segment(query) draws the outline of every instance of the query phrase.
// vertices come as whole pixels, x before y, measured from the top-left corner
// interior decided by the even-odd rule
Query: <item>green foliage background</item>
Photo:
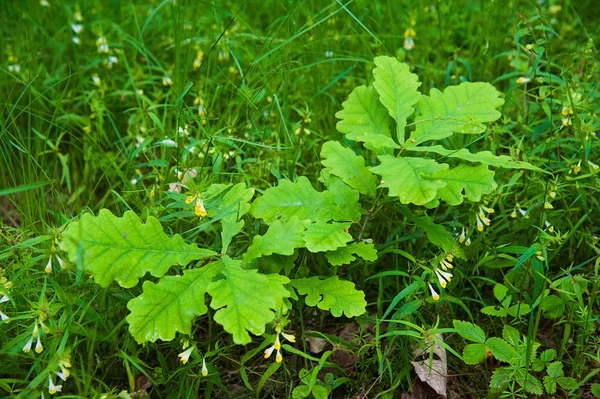
[[[0,294],[9,298],[0,308],[9,319],[0,323],[0,389],[6,396],[39,397],[68,357],[71,373],[59,395],[122,397],[291,397],[296,388],[307,395],[357,396],[368,386],[373,397],[394,397],[412,388],[412,351],[440,329],[456,356],[449,356],[450,391],[462,397],[523,397],[542,389],[572,398],[598,391],[598,274],[600,267],[600,178],[598,39],[600,15],[595,1],[270,1],[26,1],[3,2],[0,18]],[[380,56],[394,57],[419,78],[421,93],[431,96],[430,110],[436,110],[435,98],[465,82],[489,82],[502,93],[501,118],[483,116],[476,135],[444,133],[462,126],[431,129],[438,142],[421,144],[419,124],[390,123],[392,100],[383,95],[375,125],[390,132],[371,145],[345,124],[344,111],[354,89],[376,99],[385,70]],[[186,259],[151,260],[152,276],[101,281],[101,271],[89,273],[74,242],[67,259],[61,248],[67,224],[109,212],[120,217],[138,217],[157,228],[141,241],[191,248]],[[493,165],[496,190],[436,203],[388,198],[372,173],[401,145],[403,156],[423,157],[457,165],[459,160]],[[167,336],[142,336],[141,319],[127,315],[141,303],[146,288],[165,294],[184,279],[189,285],[195,312],[171,326]],[[263,301],[242,300],[250,308],[276,313],[287,300],[298,304],[272,326],[258,314],[253,327],[221,323],[235,279],[282,287],[290,280],[299,297],[289,299],[280,287],[277,301],[262,291]],[[345,217],[327,217],[305,206],[297,219],[282,217],[269,201],[271,191],[288,185],[311,206],[321,203]],[[353,220],[348,233],[357,242],[341,249],[314,238],[323,225],[302,226],[302,218],[320,222]],[[317,285],[334,288],[347,281],[365,293],[366,315],[318,294]],[[435,302],[425,285],[445,253],[455,251],[454,279]],[[296,335],[296,343],[285,342],[282,364],[263,359],[262,352],[273,343],[279,326]],[[332,356],[314,353],[305,338],[325,338]],[[40,353],[21,351],[36,330],[45,349]],[[483,231],[476,229],[480,205],[495,209]],[[349,207],[347,185],[360,192],[363,211]],[[482,339],[470,339],[459,319],[485,332]],[[184,365],[177,356],[188,342],[196,348]],[[201,194],[208,215],[199,219],[193,206]],[[408,98],[395,116],[410,112],[420,98]],[[261,271],[255,275],[239,266],[241,259]],[[326,366],[330,377],[310,373]],[[203,259],[222,251],[222,261]],[[340,332],[350,325],[355,326],[351,337]],[[481,361],[475,379],[470,365]],[[341,353],[355,358],[344,366]],[[417,83],[401,81],[407,91]],[[219,272],[228,278],[213,281]],[[359,171],[359,178],[343,179]]]

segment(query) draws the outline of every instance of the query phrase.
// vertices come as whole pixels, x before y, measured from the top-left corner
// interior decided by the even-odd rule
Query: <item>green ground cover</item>
[[[600,266],[600,98],[597,43],[600,38],[600,12],[595,1],[465,1],[270,1],[97,1],[4,1],[0,7],[0,386],[1,397],[151,397],[516,398],[533,397],[600,398],[599,276]]]

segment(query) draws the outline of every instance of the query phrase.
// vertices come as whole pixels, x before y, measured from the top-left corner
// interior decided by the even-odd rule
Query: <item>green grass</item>
[[[496,172],[497,190],[483,199],[495,210],[491,226],[478,234],[474,228],[478,203],[439,207],[426,213],[456,237],[466,225],[471,242],[453,270],[455,277],[440,302],[433,302],[427,291],[413,291],[396,304],[385,317],[432,331],[442,329],[446,343],[460,355],[466,342],[451,329],[453,319],[467,320],[484,328],[488,336],[501,337],[503,325],[511,325],[529,338],[557,351],[566,376],[575,378],[580,385],[570,392],[560,387],[557,397],[583,397],[597,381],[600,361],[597,332],[600,255],[600,177],[593,164],[600,164],[600,96],[597,45],[600,35],[595,1],[292,1],[199,2],[195,1],[51,1],[49,8],[34,0],[6,2],[0,15],[0,293],[12,298],[0,306],[11,322],[0,323],[0,392],[7,397],[48,397],[47,376],[69,354],[72,371],[60,394],[81,397],[114,397],[123,391],[139,398],[147,390],[150,397],[289,397],[300,382],[300,369],[317,367],[306,336],[327,337],[336,349],[345,348],[355,356],[350,362],[338,349],[318,378],[334,388],[333,397],[398,397],[413,386],[412,349],[426,340],[401,336],[379,339],[385,332],[411,330],[408,326],[378,322],[399,293],[420,277],[424,268],[438,253],[409,217],[426,211],[379,197],[370,202],[373,212],[362,227],[363,238],[372,239],[381,256],[373,263],[357,261],[338,269],[304,250],[294,261],[295,276],[338,274],[365,292],[369,311],[356,319],[357,327],[350,336],[339,333],[354,322],[302,304],[288,316],[297,339],[279,367],[262,358],[261,338],[246,346],[237,346],[213,319],[214,311],[196,319],[192,335],[139,346],[128,332],[126,302],[141,293],[141,288],[99,287],[75,264],[67,272],[44,273],[48,257],[57,251],[64,226],[82,213],[107,208],[119,215],[130,209],[143,218],[157,216],[167,232],[209,249],[220,245],[218,226],[185,216],[174,204],[183,200],[173,191],[202,192],[212,183],[243,183],[261,193],[281,180],[307,176],[320,190],[320,147],[328,140],[340,141],[364,155],[370,167],[377,159],[337,131],[335,114],[355,86],[372,83],[373,57],[389,54],[408,64],[421,79],[423,92],[467,81],[491,82],[504,95],[503,118],[492,124],[483,136],[452,136],[444,144],[509,155],[543,168],[547,174],[505,170]],[[459,397],[528,397],[516,385],[502,393],[490,391],[489,377],[502,363],[492,358],[477,366],[469,366],[448,351],[449,391]],[[527,303],[544,289],[561,300],[562,311],[549,319],[550,307],[536,303],[532,312],[520,318],[494,318],[479,312],[483,307],[497,304],[492,291],[496,283],[507,285],[516,299]],[[241,256],[255,235],[266,231],[257,221],[248,219],[229,255]],[[43,320],[50,332],[42,334],[43,353],[21,352],[37,320]],[[196,351],[184,366],[176,356],[189,338],[208,359],[209,378],[201,375],[202,356]],[[524,267],[513,268],[534,243],[543,243],[546,252],[529,256]],[[416,33],[414,49],[404,50],[405,31],[412,26]],[[400,309],[412,302],[419,309],[405,316]],[[525,219],[516,208],[529,212]],[[392,276],[372,277],[390,271]]]

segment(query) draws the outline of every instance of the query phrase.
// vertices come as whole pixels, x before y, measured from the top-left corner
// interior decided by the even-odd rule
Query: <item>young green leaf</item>
[[[499,306],[495,305],[497,306],[487,306],[481,309],[481,312],[485,314],[490,316],[501,317],[506,317],[508,313],[506,309],[503,307]]]
[[[352,236],[345,231],[350,227],[351,223],[343,223],[337,222],[329,223],[318,222],[307,225],[306,229],[303,234],[304,241],[307,249],[312,252],[321,252],[330,251],[345,246],[348,241],[352,240]]]
[[[336,126],[338,131],[346,135],[347,139],[365,143],[364,144],[366,148],[377,152],[387,149],[399,148],[399,146],[391,137],[389,126],[389,117],[386,109],[381,103],[377,92],[373,87],[358,86],[351,93],[346,101],[342,103],[343,109],[337,112],[335,116],[340,120]]]
[[[377,260],[377,252],[372,244],[367,244],[363,242],[358,243],[354,243],[338,248],[335,250],[326,252],[325,255],[329,263],[334,266],[339,266],[350,263],[356,259],[355,254],[366,260],[373,261]]]
[[[321,169],[321,177],[327,188],[327,191],[333,195],[335,203],[339,212],[338,216],[343,218],[339,220],[346,220],[355,222],[359,221],[363,212],[359,202],[360,193],[346,184],[338,177],[331,174],[328,168]]]
[[[471,202],[480,202],[482,195],[488,194],[492,192],[497,188],[497,184],[494,179],[494,172],[490,170],[484,165],[480,165],[476,167],[464,164],[459,164],[456,168],[442,170],[432,175],[431,178],[446,183],[446,185],[438,189],[437,197],[442,199],[450,205],[460,205],[463,201],[463,190],[465,197]]]
[[[410,72],[408,65],[400,62],[395,58],[387,56],[380,56],[373,59],[376,67],[373,71],[374,79],[373,85],[379,94],[381,102],[387,109],[390,115],[396,122],[398,140],[402,146],[405,140],[405,130],[407,118],[414,112],[413,105],[417,103],[421,98],[421,93],[417,90],[421,84],[418,80],[418,76]]]
[[[467,340],[478,343],[485,343],[486,341],[485,333],[482,328],[474,324],[467,322],[457,320],[453,320],[453,324],[458,334]]]
[[[91,273],[98,284],[105,288],[115,279],[123,288],[130,288],[136,285],[141,277],[148,272],[155,277],[162,277],[173,264],[185,265],[191,261],[217,255],[213,251],[198,248],[195,244],[186,244],[180,235],[169,237],[165,234],[159,221],[150,215],[144,225],[133,211],[127,211],[120,219],[106,209],[101,209],[97,217],[88,213],[81,216],[79,220],[70,224],[63,233],[62,249],[68,253],[69,260],[75,264],[81,262],[84,271]]]
[[[546,349],[548,350],[544,350],[540,355],[540,359],[544,362],[547,363],[551,361],[556,358],[557,353],[555,349]]]
[[[277,220],[270,225],[266,233],[262,236],[254,236],[251,246],[247,250],[244,256],[244,261],[248,263],[259,257],[271,255],[274,253],[284,255],[293,255],[295,248],[300,248],[305,246],[302,232],[306,229],[306,221],[301,221],[295,215],[286,222],[282,222],[281,220]]]
[[[579,384],[578,384],[577,380],[571,377],[566,377],[562,376],[564,377],[557,377],[556,381],[562,388],[569,391],[578,388]]]
[[[442,92],[434,88],[430,92],[430,96],[423,96],[417,106],[421,114],[415,118],[416,129],[406,143],[407,147],[416,146],[424,142],[432,140],[439,140],[451,136],[454,132],[466,134],[479,134],[486,130],[485,123],[494,121],[501,117],[501,113],[495,109],[500,107],[504,102],[499,93],[491,84],[480,82],[464,82],[457,86],[449,86]]]
[[[548,394],[552,394],[556,393],[557,383],[556,384],[556,379],[549,376],[544,376],[543,379],[544,388]]]
[[[208,309],[205,304],[205,296],[207,289],[213,278],[223,269],[222,261],[216,261],[201,268],[187,270],[180,276],[171,276],[163,277],[157,284],[146,280],[143,285],[143,294],[129,301],[127,306],[131,313],[126,318],[129,324],[129,331],[138,343],[153,342],[159,339],[166,341],[173,340],[177,331],[186,334],[191,334],[191,323],[193,318],[206,313]]]
[[[248,332],[258,335],[264,334],[266,324],[274,319],[274,310],[279,310],[278,306],[283,302],[283,298],[289,297],[290,293],[283,285],[290,281],[285,276],[280,276],[276,279],[271,279],[265,275],[260,274],[255,270],[246,270],[241,268],[241,261],[224,256],[223,260],[225,267],[222,273],[225,278],[211,283],[208,287],[208,292],[212,297],[210,307],[218,311],[214,314],[214,320],[233,336],[235,344],[246,344],[252,341]]]
[[[508,292],[508,288],[505,285],[501,284],[496,284],[493,289],[493,293],[495,298],[499,301],[502,301]]]
[[[401,203],[405,204],[412,203],[418,205],[424,205],[435,198],[439,189],[446,186],[446,183],[431,177],[438,172],[448,168],[448,164],[440,164],[431,159],[402,157],[397,158],[385,155],[379,157],[381,164],[375,167],[371,167],[370,170],[375,173],[382,176],[381,186],[389,188],[389,195],[399,197]]]
[[[410,216],[410,218],[415,224],[419,228],[427,235],[427,239],[433,244],[444,250],[446,252],[452,253],[459,258],[464,258],[464,253],[453,236],[442,226],[435,223],[429,216]]]
[[[315,276],[314,277],[291,280],[291,285],[297,290],[300,295],[307,295],[305,301],[307,305],[312,306],[316,305],[321,309],[330,311],[333,316],[340,317],[343,313],[347,317],[353,317],[358,316],[366,312],[366,304],[364,292],[356,289],[354,283],[348,281],[340,280],[336,275],[322,280]]]
[[[513,317],[517,318],[527,314],[530,312],[530,306],[527,304],[521,303],[517,303],[517,304],[510,306],[507,310],[508,314]]]
[[[335,204],[335,199],[331,193],[327,191],[321,192],[316,191],[306,177],[301,176],[296,183],[286,180],[280,180],[278,186],[267,189],[264,194],[253,202],[250,212],[255,218],[262,218],[267,224],[271,224],[276,220],[280,219],[284,222],[288,221],[291,217],[295,216],[302,220],[308,220],[324,222],[331,220],[346,220],[347,214]]]
[[[443,156],[443,157],[456,158],[475,163],[481,163],[488,166],[499,167],[507,169],[522,169],[543,172],[543,170],[526,162],[513,160],[510,156],[504,155],[494,155],[489,151],[481,151],[477,153],[471,153],[468,149],[464,148],[453,150],[447,149],[439,145],[435,145],[433,146],[425,146],[409,147],[408,151],[425,152],[433,152]]]
[[[463,358],[466,364],[472,365],[477,364],[483,360],[486,356],[487,353],[486,344],[475,343],[473,344],[469,344],[465,346],[463,353]]]
[[[241,231],[244,225],[242,218],[250,209],[249,201],[251,200],[254,194],[254,188],[247,189],[245,183],[238,183],[229,189],[224,195],[213,202],[207,210],[209,217],[220,219],[222,227],[222,253],[226,253],[229,245],[233,237]],[[210,200],[212,193],[221,193],[232,185],[218,184],[212,184],[205,193],[206,199]]]
[[[362,194],[374,196],[376,192],[378,182],[378,178],[370,171],[366,168],[364,158],[354,153],[351,149],[344,147],[337,141],[328,141],[322,146],[321,155],[322,159],[321,163],[325,166],[330,169],[330,173],[340,178],[347,184]]]

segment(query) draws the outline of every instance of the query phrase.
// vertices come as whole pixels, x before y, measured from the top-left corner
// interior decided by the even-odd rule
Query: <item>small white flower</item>
[[[597,171],[600,169],[600,166],[588,160],[588,164],[591,169],[596,172]]]
[[[48,377],[48,389],[50,394],[55,394],[56,392],[60,392],[62,389],[62,385],[54,385],[54,384],[51,377],[49,375]]]
[[[208,374],[208,370],[206,365],[205,358],[203,358],[202,368],[201,371],[203,376],[207,376]]]
[[[529,215],[528,217],[527,211],[520,208],[518,208],[519,214],[520,212],[522,216],[526,218],[529,218]]]
[[[413,37],[406,37],[404,41],[404,49],[408,51],[411,51],[415,46],[415,45]]]
[[[81,24],[72,24],[71,27],[73,31],[77,34],[79,34],[83,29],[83,25]]]
[[[276,362],[279,363],[283,362],[282,361],[282,355],[280,350],[277,350],[276,358]]]
[[[83,21],[83,17],[80,11],[76,11],[73,15],[73,17],[77,22],[81,22]]]
[[[519,77],[516,81],[517,84],[523,84],[527,83],[531,81],[531,78],[527,77]]]
[[[192,352],[194,348],[193,346],[183,352],[179,353],[178,356],[183,364],[185,364],[187,363]]]
[[[463,227],[460,235],[458,240],[460,241],[458,242],[462,244],[466,239],[466,236],[464,227]]]
[[[12,73],[20,73],[20,71],[21,69],[19,64],[12,64],[7,67],[8,71]]]
[[[281,332],[281,335],[288,341],[292,343],[295,343],[296,341],[295,336],[291,334],[288,334],[284,332]]]
[[[56,256],[57,260],[61,269],[63,269],[63,270],[67,268],[67,267],[64,261],[57,255]]]
[[[80,38],[78,36],[74,36],[72,39],[72,41],[74,44],[79,45],[80,43]]]
[[[170,139],[165,139],[163,140],[158,142],[157,144],[158,144],[169,147],[176,147],[177,145],[177,144],[174,140]]]
[[[8,296],[4,295],[3,295],[1,299],[0,297],[0,303],[4,303],[9,301],[9,300]]]
[[[435,291],[431,284],[429,282],[428,286],[430,290],[432,297],[435,300],[433,301],[438,301],[440,298],[439,294]]]
[[[329,50],[328,50],[325,52],[325,56],[329,58],[333,57],[333,51]]]
[[[38,334],[35,348],[35,352],[37,353],[41,353],[43,350],[43,346],[40,339],[40,337]]]
[[[101,84],[101,80],[98,75],[94,74],[91,78],[94,84],[99,87]]]
[[[28,353],[31,349],[33,342],[33,336],[31,336],[25,345],[22,350],[24,353]]]
[[[52,256],[50,256],[46,266],[45,268],[45,272],[48,273],[52,272]]]
[[[3,321],[5,321],[9,319],[9,316],[8,316],[2,312],[0,310],[0,319]]]
[[[265,359],[269,358],[275,349],[275,347],[274,345],[268,348],[264,351],[264,357]]]
[[[98,48],[98,52],[103,53],[109,53],[109,46],[105,37],[103,36],[101,36],[97,39],[96,44]]]
[[[54,374],[58,376],[61,380],[66,381],[66,380],[68,377],[68,375],[62,372],[60,372],[54,371]]]
[[[442,288],[446,288],[447,284],[447,282],[450,282],[453,275],[450,273],[442,271],[436,268],[435,273],[438,278],[438,282],[439,281]]]
[[[40,0],[39,3],[41,6],[46,7],[50,7],[50,5],[48,1],[46,0]]]
[[[163,86],[172,86],[173,84],[172,80],[169,76],[165,76],[162,78],[162,82]]]

